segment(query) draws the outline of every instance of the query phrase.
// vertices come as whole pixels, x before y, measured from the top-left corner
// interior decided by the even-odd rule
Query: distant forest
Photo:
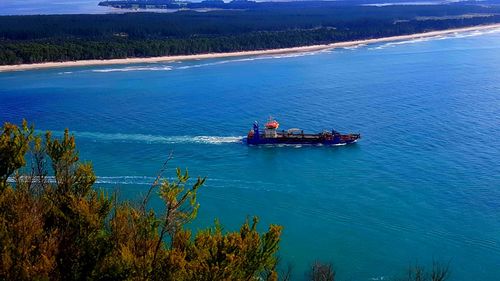
[[[500,5],[439,5],[417,6],[390,6],[380,7],[368,6],[328,5],[322,6],[315,2],[309,6],[304,4],[283,5],[279,8],[265,9],[211,11],[207,12],[181,11],[174,13],[137,13],[90,15],[50,15],[28,16],[0,16],[0,65],[13,64],[98,59],[110,59],[134,57],[145,57],[256,50],[302,46],[399,35],[500,22]]]

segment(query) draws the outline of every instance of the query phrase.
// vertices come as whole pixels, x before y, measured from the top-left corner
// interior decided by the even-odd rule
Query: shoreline
[[[310,52],[361,45],[395,41],[418,39],[461,32],[485,30],[500,28],[500,23],[496,24],[484,25],[435,31],[405,35],[342,42],[338,42],[329,44],[275,49],[219,53],[213,53],[189,55],[166,56],[143,58],[130,58],[102,60],[88,60],[57,62],[51,62],[30,64],[8,65],[0,65],[0,72],[7,72],[54,68],[76,67],[85,66],[123,65],[129,64],[146,63],[155,63],[177,61],[205,59],[238,57],[247,56],[270,55]]]

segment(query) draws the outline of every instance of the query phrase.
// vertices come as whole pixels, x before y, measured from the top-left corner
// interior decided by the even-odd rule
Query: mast
[[[259,125],[257,121],[255,121],[253,125],[253,128],[254,134],[253,138],[258,141],[260,138]]]

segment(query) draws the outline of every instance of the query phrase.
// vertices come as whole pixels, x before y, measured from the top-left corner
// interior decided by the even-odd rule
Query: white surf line
[[[496,33],[500,32],[500,27],[496,28],[485,30],[476,30],[460,32],[456,32],[448,34],[442,34],[434,36],[415,38],[410,40],[406,40],[390,42],[384,44],[376,47],[369,48],[369,50],[377,50],[384,49],[388,47],[394,47],[400,45],[412,44],[430,41],[440,40],[457,39],[472,37],[480,36],[482,35]]]
[[[460,32],[466,32],[480,30],[484,30],[500,28],[500,24],[494,24],[490,25],[482,25],[470,27],[435,31],[406,35],[353,41],[341,42],[329,44],[288,48],[238,52],[218,53],[212,53],[193,55],[167,56],[160,57],[140,58],[113,59],[109,60],[87,60],[63,62],[52,62],[31,64],[9,65],[4,65],[0,66],[0,72],[19,71],[37,69],[88,66],[111,65],[129,64],[152,63],[191,60],[219,58],[232,57],[251,56],[309,52],[319,51],[327,49],[350,47],[361,44],[368,44],[415,39],[419,38],[450,34]]]

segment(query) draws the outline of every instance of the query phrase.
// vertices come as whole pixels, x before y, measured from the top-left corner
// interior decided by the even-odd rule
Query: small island
[[[194,10],[201,9],[250,9],[258,7],[269,6],[277,2],[257,2],[249,0],[235,0],[226,3],[222,0],[206,0],[199,2],[180,1],[170,0],[141,0],[137,1],[119,0],[117,1],[103,1],[98,4],[100,6],[104,6],[122,9],[172,9],[176,10],[183,9],[190,9]]]

